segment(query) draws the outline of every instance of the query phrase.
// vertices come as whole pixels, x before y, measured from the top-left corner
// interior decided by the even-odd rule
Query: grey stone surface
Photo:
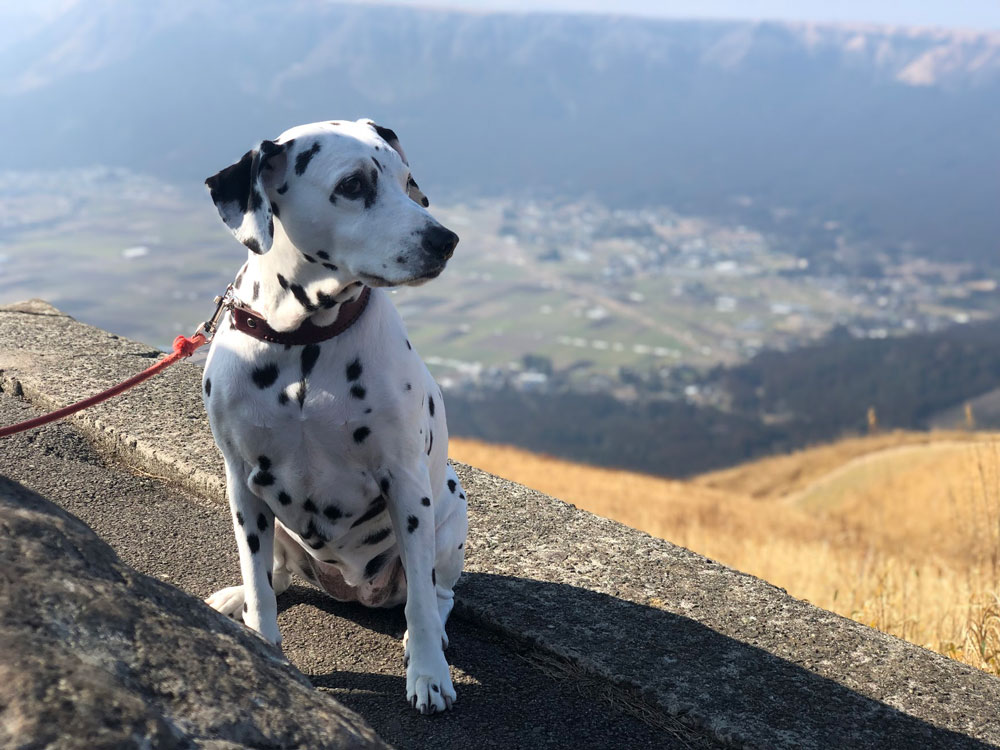
[[[127,567],[85,524],[24,487],[0,476],[0,747],[33,748],[250,748],[254,747],[387,748],[357,715],[318,692],[274,648],[191,597]]]
[[[405,702],[401,639],[405,626],[401,610],[378,610],[338,603],[302,582],[281,597],[279,618],[286,656],[321,690],[362,715],[382,738],[401,750],[544,748],[628,748],[636,750],[718,747],[674,725],[665,726],[608,693],[604,681],[558,669],[543,652],[456,617],[450,624],[452,676],[461,697],[454,711],[426,718],[411,710]],[[131,566],[201,598],[218,588],[238,582],[239,568],[228,508],[166,486],[156,479],[134,475],[119,465],[104,460],[73,427],[62,422],[0,442],[2,472],[42,494],[87,523]],[[17,398],[0,396],[0,425],[34,417],[39,412]]]
[[[603,684],[606,694],[652,722],[683,722],[698,736],[740,747],[830,748],[835,747],[990,747],[1000,742],[1000,680],[802,602],[759,580],[726,568],[688,551],[471,468],[459,466],[471,502],[468,572],[459,586],[458,620],[493,631],[503,642],[531,649],[539,665],[567,679]],[[40,302],[0,312],[0,382],[48,408],[83,396],[135,372],[145,349],[65,318]],[[161,475],[178,471],[183,486],[212,499],[221,496],[221,468],[200,406],[197,368],[182,364],[158,384],[129,401],[115,402],[77,420],[82,430],[127,462]],[[10,333],[19,326],[28,333],[23,338]],[[112,348],[92,355],[106,341]]]

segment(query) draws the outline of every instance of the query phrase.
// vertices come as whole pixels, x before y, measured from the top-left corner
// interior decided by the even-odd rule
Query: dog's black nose
[[[435,225],[424,230],[421,242],[423,250],[430,255],[447,259],[451,257],[459,241],[458,235],[444,227],[440,225]]]

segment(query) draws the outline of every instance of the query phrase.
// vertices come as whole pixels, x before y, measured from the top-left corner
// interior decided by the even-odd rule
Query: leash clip
[[[202,334],[206,340],[211,340],[216,332],[220,318],[221,318],[226,310],[232,307],[235,302],[235,296],[233,292],[233,284],[229,284],[226,289],[223,295],[217,296],[213,299],[217,306],[215,311],[210,319],[202,323],[196,330],[196,334]]]

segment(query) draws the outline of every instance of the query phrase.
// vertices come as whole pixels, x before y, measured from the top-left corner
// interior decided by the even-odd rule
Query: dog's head
[[[419,190],[395,132],[368,120],[315,123],[291,128],[274,141],[263,141],[234,164],[205,180],[223,221],[251,252],[262,254],[271,248],[276,232],[281,233],[305,256],[322,259],[329,268],[373,286],[416,285],[439,275],[460,239],[429,215],[427,197]]]

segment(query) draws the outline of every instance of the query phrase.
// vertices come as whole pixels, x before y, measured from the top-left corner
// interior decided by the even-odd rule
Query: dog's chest
[[[350,579],[370,578],[395,539],[378,479],[378,466],[404,452],[426,458],[423,439],[430,434],[432,418],[425,405],[431,381],[419,358],[411,351],[401,328],[399,345],[394,349],[381,345],[361,345],[365,338],[346,335],[326,344],[290,347],[263,344],[233,331],[220,331],[205,371],[206,402],[215,436],[227,457],[238,455],[247,473],[240,479],[271,508],[281,522],[317,560],[336,561]]]

